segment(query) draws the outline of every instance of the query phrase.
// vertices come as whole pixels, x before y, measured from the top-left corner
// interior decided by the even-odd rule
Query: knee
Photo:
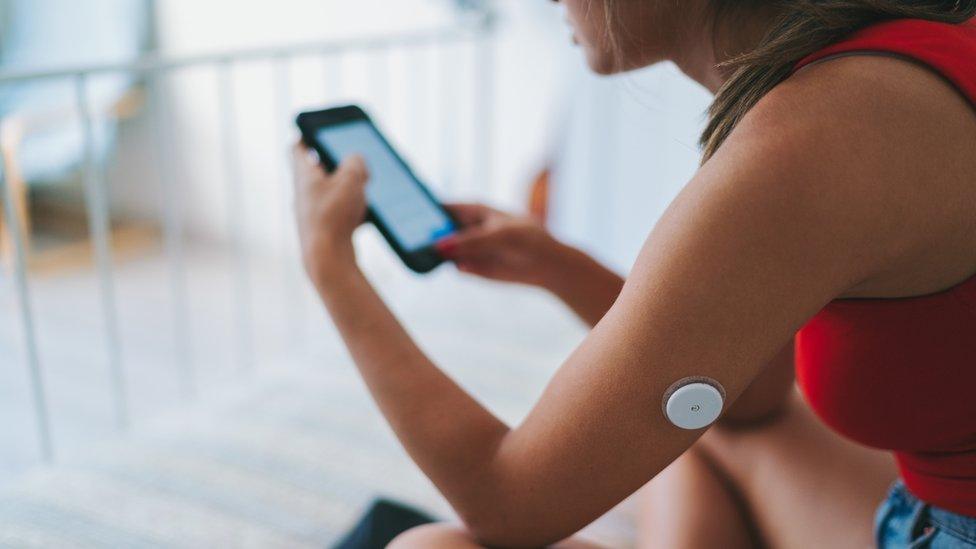
[[[388,549],[416,549],[420,548],[429,549],[478,547],[471,536],[460,526],[445,524],[428,524],[411,529],[398,536],[388,545]]]
[[[767,450],[774,449],[790,441],[792,432],[800,428],[802,424],[811,420],[809,411],[799,398],[790,398],[776,414],[750,423],[720,423],[715,425],[698,440],[694,446],[703,456],[714,464],[725,465],[732,463],[749,464],[763,458]]]
[[[781,400],[774,402],[767,401],[760,407],[755,406],[743,408],[734,405],[714,426],[713,431],[722,431],[730,436],[764,430],[788,419],[791,414],[795,414],[798,406],[802,405],[800,398],[795,392],[791,392],[783,396]]]

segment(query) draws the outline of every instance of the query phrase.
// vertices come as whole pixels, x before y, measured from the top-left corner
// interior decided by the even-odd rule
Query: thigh
[[[425,525],[412,529],[397,537],[387,548],[391,549],[472,549],[482,547],[463,527],[445,523]],[[578,538],[570,538],[552,546],[553,549],[600,549],[599,546]]]
[[[727,549],[756,547],[758,539],[750,518],[729,480],[706,459],[697,445],[687,451],[667,468],[652,479],[637,495],[637,547],[643,549],[692,549],[718,547]]]
[[[794,394],[787,410],[782,417],[762,427],[747,430],[713,429],[703,437],[699,443],[707,455],[733,483],[741,496],[755,525],[768,545],[775,548],[838,547],[873,547],[873,517],[889,486],[897,474],[893,460],[889,453],[864,447],[842,438],[819,421],[798,394]]]

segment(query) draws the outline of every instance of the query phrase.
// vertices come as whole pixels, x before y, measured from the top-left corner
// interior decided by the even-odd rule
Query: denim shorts
[[[875,520],[875,533],[877,545],[880,549],[928,548],[933,549],[976,549],[976,517],[968,517],[935,507],[921,501],[909,492],[901,480],[894,483],[884,503],[879,507]]]

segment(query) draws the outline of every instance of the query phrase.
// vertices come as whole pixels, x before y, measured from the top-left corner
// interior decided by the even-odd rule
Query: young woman
[[[510,428],[494,417],[426,359],[358,271],[350,236],[363,218],[367,169],[353,159],[328,176],[298,148],[295,155],[297,212],[306,267],[379,406],[410,454],[457,511],[465,525],[424,527],[397,539],[399,547],[541,546],[565,539],[648,483],[641,543],[665,547],[728,547],[764,544],[776,547],[966,547],[976,545],[976,175],[976,26],[969,23],[976,1],[812,0],[564,0],[570,21],[594,71],[616,73],[668,59],[717,95],[705,135],[703,165],[652,231],[626,283],[529,222],[473,204],[455,207],[467,230],[440,248],[464,271],[549,288],[594,326],[520,426]],[[670,387],[678,380],[699,375],[725,390],[725,414],[712,429],[680,430],[661,409]],[[857,444],[831,434],[791,395],[794,365],[807,400],[825,423]],[[877,513],[876,535],[872,533],[873,512],[894,476],[901,475]],[[864,446],[892,450],[898,470],[887,455]]]

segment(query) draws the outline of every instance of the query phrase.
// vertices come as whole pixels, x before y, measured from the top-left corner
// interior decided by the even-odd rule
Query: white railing
[[[470,88],[474,96],[468,98],[471,134],[467,175],[487,187],[491,182],[494,70],[493,65],[492,14],[484,9],[465,11],[460,21],[449,26],[405,33],[175,58],[151,56],[126,63],[111,63],[44,70],[0,73],[0,87],[49,80],[71,81],[74,85],[75,111],[84,140],[81,168],[89,236],[92,246],[104,339],[88,344],[104,346],[116,429],[124,432],[131,423],[129,396],[126,389],[127,366],[123,358],[110,220],[110,209],[106,175],[96,148],[96,125],[103,114],[90,97],[93,77],[123,74],[151,83],[149,90],[160,90],[159,84],[176,71],[201,67],[215,72],[219,105],[219,136],[228,226],[233,254],[233,291],[236,296],[233,322],[243,372],[251,369],[252,314],[248,297],[251,292],[250,245],[244,238],[244,206],[235,186],[241,179],[241,154],[235,101],[238,96],[231,73],[235,67],[252,62],[273,62],[275,118],[282,120],[276,140],[283,145],[275,154],[285,150],[292,107],[293,77],[289,66],[297,58],[339,59],[357,53],[409,52],[430,47],[448,49],[460,44],[468,44]],[[161,236],[169,268],[168,281],[173,310],[175,354],[183,397],[191,399],[196,391],[187,329],[190,314],[184,244],[184,206],[172,146],[178,138],[170,121],[173,107],[163,93],[149,92],[146,113],[155,136],[154,154],[160,179],[174,184],[163,186]],[[38,335],[28,266],[29,230],[6,169],[0,172],[0,200],[3,204],[3,225],[8,232],[12,284],[23,341],[24,366],[28,374],[39,452],[43,461],[52,461],[56,454],[42,357],[38,349]],[[445,171],[457,170],[454,135],[439,139],[437,156],[447,165]],[[449,56],[441,55],[435,69],[441,73],[441,85],[449,86],[454,77]],[[379,78],[388,78],[389,63],[374,60],[369,70]],[[426,116],[406,116],[415,123]],[[452,97],[450,89],[443,96]]]

